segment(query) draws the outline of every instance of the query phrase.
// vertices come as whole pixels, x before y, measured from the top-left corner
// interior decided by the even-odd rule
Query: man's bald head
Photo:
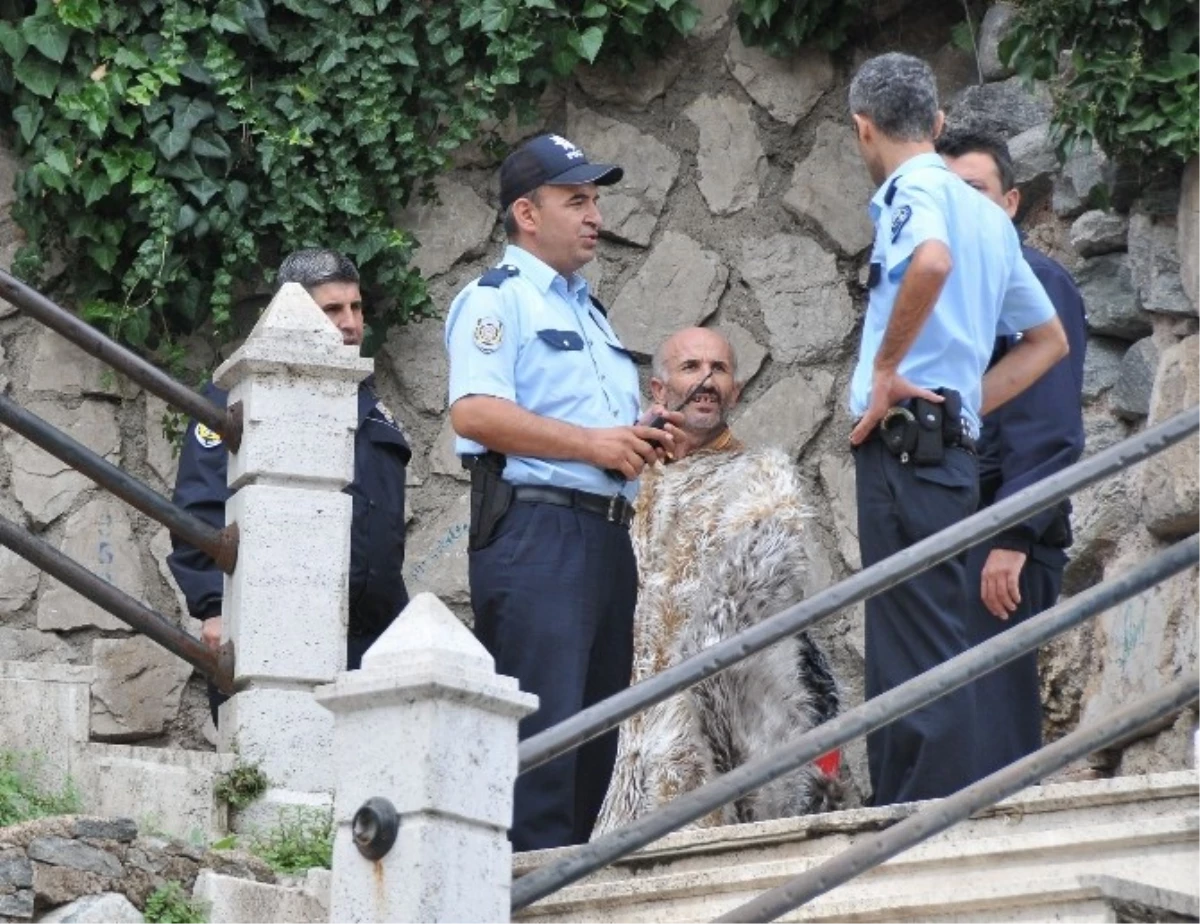
[[[655,402],[675,411],[695,386],[711,373],[710,377],[681,410],[684,416],[683,430],[700,448],[726,428],[728,415],[740,396],[735,351],[724,335],[712,329],[695,327],[678,331],[664,342],[654,356],[650,386]]]

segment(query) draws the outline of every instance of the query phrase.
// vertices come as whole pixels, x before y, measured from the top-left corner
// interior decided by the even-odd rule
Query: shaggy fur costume
[[[634,619],[634,682],[642,681],[796,602],[802,596],[801,579],[808,567],[805,522],[809,514],[803,505],[797,470],[782,451],[702,452],[643,474],[632,533],[639,571],[639,597]],[[621,726],[616,767],[593,837],[621,827],[651,810],[772,749],[838,713],[839,693],[822,652],[803,632],[627,720]],[[696,822],[701,827],[797,815],[830,808],[838,787],[814,766],[804,767]]]

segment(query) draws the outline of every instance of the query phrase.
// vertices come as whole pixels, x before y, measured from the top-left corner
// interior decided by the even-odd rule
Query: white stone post
[[[519,691],[516,679],[495,674],[493,659],[459,620],[431,593],[418,594],[365,656],[361,671],[340,673],[335,684],[317,689],[317,701],[335,714],[334,761],[336,770],[335,835],[330,909],[331,921],[378,922],[509,921],[512,852],[506,834],[512,819],[513,787],[517,774],[518,720],[536,708],[537,696]],[[389,800],[400,819],[395,845],[380,860],[366,860],[355,844],[351,822],[361,806],[374,796]]]
[[[220,709],[221,750],[236,750],[244,761],[259,761],[273,788],[238,825],[273,825],[279,805],[313,805],[328,808],[332,802],[331,717],[312,699],[314,686],[332,681],[345,664],[352,499],[341,491],[353,478],[358,383],[372,370],[372,363],[359,357],[357,347],[343,345],[341,336],[302,287],[289,282],[276,295],[243,345],[216,371],[214,382],[229,390],[228,403],[242,402],[243,434],[239,451],[230,455],[227,484],[236,492],[226,505],[226,519],[239,525],[240,543],[236,570],[225,579],[223,634],[234,645],[236,695]]]

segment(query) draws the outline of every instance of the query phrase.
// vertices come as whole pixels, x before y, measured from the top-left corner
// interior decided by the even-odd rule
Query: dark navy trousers
[[[1042,747],[1042,712],[1037,652],[1033,651],[977,679],[972,685],[981,714],[987,718],[986,728],[982,728],[976,742],[976,778],[980,779]],[[987,542],[968,551],[967,570],[974,601],[972,617],[968,624],[968,640],[972,647],[995,637],[1010,628],[1017,626],[1056,604],[1061,588],[1066,556],[1063,550],[1034,545],[1020,575],[1021,603],[1007,621],[998,619],[985,609],[979,597],[980,576],[991,546]]]
[[[470,553],[469,573],[476,636],[494,657],[497,673],[518,678],[521,690],[539,695],[539,709],[519,723],[522,740],[629,686],[632,667],[632,628],[637,586],[636,567],[628,529],[594,514],[556,505],[516,502],[500,523],[495,538],[484,548]],[[615,730],[517,778],[511,843],[518,852],[587,842],[604,799],[615,762],[618,735]]]
[[[978,504],[978,474],[975,456],[959,448],[947,449],[944,461],[935,467],[903,464],[876,438],[855,449],[859,539],[863,567],[867,567],[973,514]],[[968,604],[965,556],[957,556],[867,601],[865,627],[865,695],[869,700],[968,649],[967,617],[975,611]],[[946,796],[971,783],[974,777],[975,724],[974,691],[969,687],[952,692],[868,735],[868,764],[875,806]]]

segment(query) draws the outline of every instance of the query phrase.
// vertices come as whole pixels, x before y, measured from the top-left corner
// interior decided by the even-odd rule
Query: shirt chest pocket
[[[543,329],[536,332],[538,339],[556,351],[573,352],[582,351],[584,346],[583,338],[577,332],[566,330]]]

